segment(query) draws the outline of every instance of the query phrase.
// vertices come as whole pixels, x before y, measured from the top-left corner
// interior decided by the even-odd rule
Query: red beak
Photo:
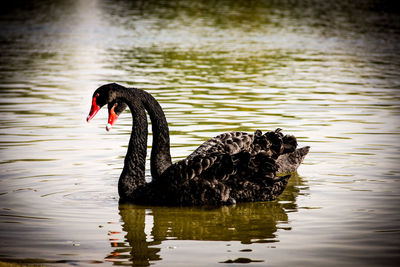
[[[87,122],[90,122],[91,118],[92,120],[93,118],[101,108],[101,107],[97,105],[96,100],[96,98],[100,95],[98,94],[97,94],[93,97],[92,104],[89,114],[87,118]]]
[[[106,127],[106,130],[109,131],[112,127],[116,120],[117,120],[118,116],[115,112],[115,106],[116,108],[118,104],[116,102],[110,110],[109,113],[108,123]]]

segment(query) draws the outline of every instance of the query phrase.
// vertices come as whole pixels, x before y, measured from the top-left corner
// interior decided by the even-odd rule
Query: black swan
[[[128,106],[132,114],[132,131],[122,173],[119,179],[118,188],[121,201],[142,204],[167,205],[221,205],[249,201],[264,201],[273,200],[282,193],[288,182],[290,175],[277,177],[277,172],[283,173],[295,171],[309,151],[309,147],[297,148],[297,142],[294,136],[281,134],[280,129],[263,134],[259,129],[253,134],[241,132],[230,132],[219,135],[205,142],[185,159],[175,163],[171,161],[168,125],[163,110],[157,101],[146,91],[134,88],[126,88],[120,85],[114,83],[101,86],[93,94],[91,110],[87,118],[88,123],[106,103],[108,105],[109,117],[107,127],[108,131],[120,113]],[[151,166],[152,182],[145,182],[145,164],[147,145],[147,117],[146,110],[152,122],[153,142],[151,153]]]

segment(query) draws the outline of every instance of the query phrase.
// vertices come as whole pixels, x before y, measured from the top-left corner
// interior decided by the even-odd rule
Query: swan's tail
[[[303,161],[305,157],[308,153],[311,147],[307,146],[297,149],[293,152],[281,155],[280,155],[276,161],[279,167],[277,173],[280,174],[292,172],[296,171],[299,166]]]

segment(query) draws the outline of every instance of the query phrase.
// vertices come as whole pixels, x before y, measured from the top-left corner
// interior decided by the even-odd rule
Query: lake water
[[[15,1],[7,4],[1,3],[0,36],[0,261],[76,266],[128,265],[141,266],[231,266],[245,264],[261,266],[373,266],[398,265],[400,256],[400,13],[393,1],[163,1],[78,1]],[[164,108],[170,127],[173,160],[182,159],[208,138],[227,131],[273,130],[278,127],[297,136],[300,146],[311,145],[311,152],[277,201],[216,208],[189,208],[118,205],[117,181],[122,168],[131,128],[130,112],[122,114],[111,132],[106,132],[107,112],[104,108],[89,125],[85,120],[89,110],[93,91],[101,85],[110,82],[145,89],[156,97]]]

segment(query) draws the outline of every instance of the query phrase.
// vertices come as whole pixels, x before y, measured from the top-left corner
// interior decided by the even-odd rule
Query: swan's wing
[[[188,159],[179,161],[169,167],[161,176],[159,180],[155,181],[157,187],[164,192],[163,196],[165,196],[164,202],[167,204],[180,205],[217,205],[248,201],[263,201],[275,199],[284,189],[290,176],[280,178],[276,177],[276,173],[278,166],[273,158],[272,158],[264,151],[253,156],[249,152],[243,151],[236,154],[222,153],[218,152],[200,156],[196,156],[189,160]]]
[[[224,153],[235,154],[241,151],[251,151],[251,146],[254,140],[254,135],[243,132],[228,132],[219,135],[206,141],[190,154],[187,159],[192,159],[197,156],[206,154],[215,153]]]
[[[235,154],[244,151],[246,151],[253,155],[257,154],[261,151],[266,151],[275,159],[279,157],[280,155],[293,152],[297,147],[297,139],[292,135],[285,135],[281,133],[281,129],[279,128],[274,131],[269,131],[263,134],[259,129],[253,134],[249,134],[245,132],[228,132],[219,135],[206,141],[193,152],[189,155],[187,159],[192,159],[197,156],[212,153],[224,153]]]
[[[232,190],[230,196],[240,202],[243,201],[266,201],[275,200],[285,189],[289,179],[290,175],[279,177],[276,175],[279,167],[274,159],[266,151],[261,151],[261,152],[251,155],[247,166],[239,166],[238,170],[238,174],[228,181],[228,184],[234,184],[231,186]]]
[[[173,164],[166,170],[162,174],[158,179],[153,181],[158,190],[156,191],[163,191],[164,202],[170,205],[220,205],[228,202],[230,189],[225,183],[235,172],[234,162],[231,155],[226,153],[211,153],[206,155],[200,155],[196,156],[191,159],[184,159]]]

